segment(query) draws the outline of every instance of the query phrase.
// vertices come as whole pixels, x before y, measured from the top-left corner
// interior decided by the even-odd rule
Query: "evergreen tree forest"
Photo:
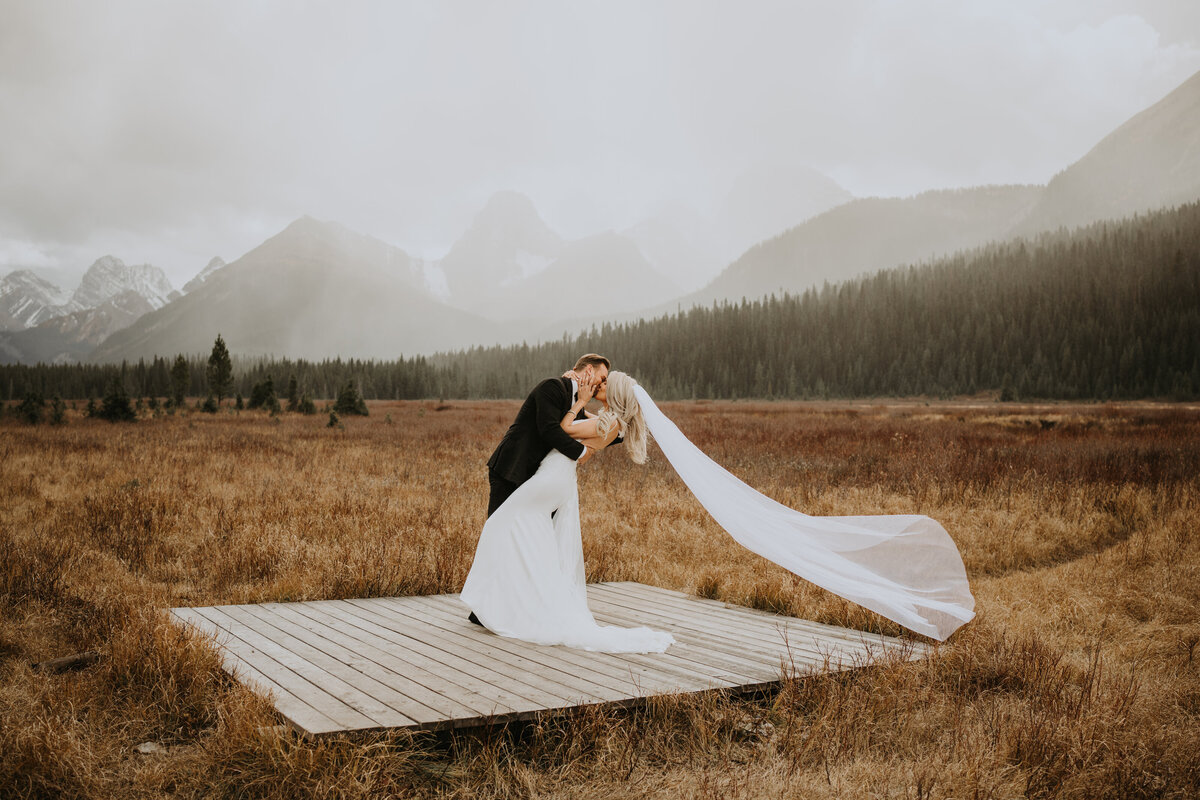
[[[1158,213],[989,246],[923,264],[894,269],[798,294],[694,308],[656,319],[596,327],[577,336],[537,345],[500,346],[386,361],[233,359],[233,392],[245,395],[268,377],[281,385],[295,375],[300,393],[331,400],[350,381],[366,399],[519,398],[543,377],[561,374],[582,352],[600,352],[635,377],[658,399],[817,398],[966,395],[987,391],[1021,399],[1195,399],[1200,396],[1200,206],[1200,202]],[[133,397],[169,397],[175,353],[132,364],[0,366],[0,398],[17,401],[27,393],[76,399],[101,396],[118,380]],[[188,397],[208,395],[205,358],[188,358]]]

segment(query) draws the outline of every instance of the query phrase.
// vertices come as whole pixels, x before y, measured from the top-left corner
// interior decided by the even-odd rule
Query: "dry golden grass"
[[[449,592],[461,588],[485,513],[487,454],[515,413],[516,403],[413,403],[373,403],[370,416],[330,430],[322,417],[190,414],[116,425],[73,417],[60,429],[0,420],[0,797],[154,797],[629,796],[742,797],[1200,797],[1200,538],[1200,410],[1182,407],[949,404],[668,404],[664,409],[699,446],[757,488],[809,514],[924,512],[942,521],[964,553],[980,616],[926,661],[813,679],[786,679],[772,696],[663,698],[637,711],[596,710],[487,732],[434,735],[380,734],[309,741],[281,729],[267,704],[225,677],[211,648],[164,621],[167,606]],[[656,452],[644,468],[630,464],[616,449],[580,471],[585,547],[591,580],[634,580],[844,625],[901,635],[899,627],[802,582],[735,545],[707,516]],[[46,674],[30,663],[91,649],[103,654],[97,664],[75,673]],[[133,747],[148,739],[165,745],[166,753],[140,756]]]

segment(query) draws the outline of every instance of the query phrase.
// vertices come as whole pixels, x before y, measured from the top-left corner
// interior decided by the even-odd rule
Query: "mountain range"
[[[111,334],[131,324],[149,311],[165,306],[182,295],[172,287],[162,270],[150,264],[128,265],[110,254],[99,259],[87,269],[75,290],[68,296],[59,288],[28,270],[17,270],[0,279],[0,360],[28,363],[74,361],[84,359]]]
[[[1044,186],[991,186],[927,192],[907,198],[855,198],[827,177],[807,168],[761,168],[736,181],[714,219],[682,203],[629,228],[568,241],[549,227],[528,197],[513,191],[496,193],[441,260],[420,260],[394,246],[336,224],[304,217],[231,264],[215,258],[177,293],[152,265],[129,267],[110,255],[95,262],[70,297],[29,270],[17,270],[0,280],[0,361],[111,360],[207,351],[219,331],[234,353],[317,358],[328,356],[387,358],[477,345],[552,339],[602,321],[654,315],[695,305],[807,288],[1013,238],[1169,206],[1200,197],[1200,72],[1157,103],[1127,121]]]
[[[93,362],[132,359],[166,353],[206,353],[219,332],[232,352],[243,355],[327,357],[394,358],[400,354],[466,346],[493,339],[498,334],[490,322],[440,302],[427,288],[424,265],[398,248],[334,223],[303,217],[241,258],[214,270],[191,291],[108,337],[91,355]]]

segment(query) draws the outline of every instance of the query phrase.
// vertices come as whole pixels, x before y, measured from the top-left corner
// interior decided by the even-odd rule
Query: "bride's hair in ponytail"
[[[620,420],[623,430],[623,442],[629,456],[634,463],[642,464],[646,462],[647,454],[647,427],[634,390],[638,383],[627,374],[619,371],[612,371],[608,373],[607,386],[607,400],[613,416]],[[599,435],[605,435],[611,424],[602,412],[598,427],[604,431]]]

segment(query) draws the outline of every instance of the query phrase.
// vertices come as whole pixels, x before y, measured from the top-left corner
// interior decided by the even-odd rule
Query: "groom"
[[[523,403],[516,418],[487,462],[490,488],[487,516],[491,515],[517,488],[535,473],[541,461],[552,448],[580,464],[586,462],[594,451],[568,436],[559,425],[575,401],[580,385],[596,387],[606,382],[610,365],[607,358],[594,354],[586,354],[578,359],[573,369],[562,377],[544,380],[535,387]],[[585,419],[581,411],[576,418]]]

